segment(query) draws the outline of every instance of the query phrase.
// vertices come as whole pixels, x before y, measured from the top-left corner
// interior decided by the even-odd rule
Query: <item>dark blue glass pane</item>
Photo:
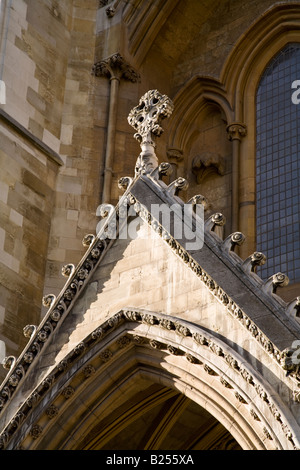
[[[256,146],[257,159],[256,164],[257,218],[257,249],[267,255],[267,262],[261,269],[260,274],[265,279],[279,271],[285,272],[289,276],[291,283],[300,281],[299,207],[300,199],[300,192],[298,188],[298,183],[300,176],[300,134],[298,130],[300,126],[300,44],[289,44],[277,55],[273,59],[266,68],[259,85],[256,98],[257,137]]]

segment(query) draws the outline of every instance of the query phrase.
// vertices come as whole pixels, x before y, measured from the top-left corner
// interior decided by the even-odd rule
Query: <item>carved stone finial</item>
[[[192,165],[192,171],[195,175],[197,179],[197,183],[199,184],[209,175],[213,173],[223,176],[225,172],[225,162],[224,158],[220,155],[216,153],[208,152],[204,152],[204,153],[197,155],[193,158]]]
[[[245,236],[240,232],[236,232],[230,235],[224,240],[223,245],[224,250],[228,252],[234,252],[235,248],[238,246],[239,246],[244,243],[245,239]]]
[[[260,266],[264,265],[266,261],[266,257],[263,253],[259,252],[255,252],[247,258],[243,263],[243,266],[246,271],[256,273],[258,265],[259,266]]]
[[[129,124],[134,128],[136,132],[134,136],[140,143],[142,152],[139,156],[136,166],[136,174],[147,173],[155,169],[158,165],[158,161],[155,152],[154,136],[158,137],[162,134],[163,130],[161,126],[161,120],[170,116],[173,110],[173,102],[165,95],[160,94],[157,90],[150,90],[141,97],[138,106],[132,109],[128,117]]]
[[[67,264],[62,267],[62,275],[65,277],[70,277],[70,275],[74,272],[75,268],[75,265],[73,264]]]
[[[284,287],[288,285],[289,281],[289,280],[288,276],[284,274],[279,272],[270,277],[269,278],[264,284],[263,286],[263,290],[267,293],[271,293],[275,294],[277,290],[278,287]]]
[[[207,200],[203,195],[197,194],[198,195],[194,195],[188,202],[188,204],[192,204],[194,206],[202,203],[204,210],[207,210],[209,206],[209,204]]]
[[[223,233],[224,227],[226,223],[226,218],[223,214],[219,213],[215,213],[208,218],[205,223],[205,230],[208,232],[213,232],[221,239],[223,239]]]
[[[53,294],[47,294],[49,295],[45,295],[42,300],[43,305],[49,309],[50,309],[55,302],[56,300],[56,296]]]
[[[37,328],[36,325],[33,325],[29,324],[31,325],[26,325],[23,329],[23,335],[28,338],[31,338],[34,333],[35,333]]]
[[[4,358],[2,362],[3,368],[7,370],[11,370],[14,366],[16,362],[16,357],[14,356],[8,356]]]
[[[166,191],[172,196],[177,196],[179,192],[179,191],[186,190],[187,190],[188,186],[189,185],[187,180],[181,177],[179,177],[168,186]]]

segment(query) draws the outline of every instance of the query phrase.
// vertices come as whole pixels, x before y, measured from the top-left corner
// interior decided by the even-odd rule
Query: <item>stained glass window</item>
[[[256,133],[256,180],[257,208],[257,250],[263,252],[267,258],[267,262],[261,269],[260,274],[264,279],[280,271],[288,275],[290,282],[300,282],[300,248],[299,225],[300,193],[299,187],[300,167],[300,44],[290,44],[274,57],[265,70],[258,87],[256,99],[257,126]]]

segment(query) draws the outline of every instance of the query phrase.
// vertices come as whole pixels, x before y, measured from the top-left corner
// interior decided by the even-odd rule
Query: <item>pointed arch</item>
[[[194,125],[204,108],[210,104],[217,106],[224,114],[227,123],[231,123],[233,119],[233,111],[227,99],[227,94],[225,89],[218,80],[212,78],[196,76],[189,80],[185,85],[177,94],[174,98],[174,105],[177,112],[171,116],[168,129],[168,147],[173,148],[184,149],[191,135],[195,129]]]
[[[96,449],[105,448],[105,444],[122,430],[127,429],[134,420],[169,400],[173,399],[174,415],[184,407],[185,397],[205,410],[219,422],[233,437],[243,449],[291,449],[298,446],[299,428],[290,412],[282,402],[274,388],[235,351],[213,333],[183,320],[157,313],[128,309],[120,312],[107,320],[82,341],[45,377],[23,404],[6,428],[6,448],[35,450],[44,449]],[[140,397],[139,402],[134,402],[134,392],[138,391],[140,381],[160,385]],[[119,414],[113,414],[117,409],[123,409]],[[125,404],[124,397],[130,398]]]
[[[220,76],[220,81],[227,93],[228,99],[235,111],[235,120],[243,122],[249,122],[249,109],[246,105],[250,102],[250,97],[254,98],[259,79],[266,65],[278,51],[290,42],[295,42],[299,41],[300,33],[300,6],[298,2],[281,3],[281,2],[276,4],[269,9],[256,21],[249,28],[240,38],[231,52],[226,61]]]

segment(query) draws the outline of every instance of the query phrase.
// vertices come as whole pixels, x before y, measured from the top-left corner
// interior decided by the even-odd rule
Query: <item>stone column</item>
[[[232,201],[231,205],[232,211],[231,215],[232,221],[232,232],[239,231],[239,193],[240,171],[240,144],[242,139],[246,134],[247,132],[245,124],[235,122],[227,126],[227,131],[229,140],[233,142],[232,155]]]
[[[93,68],[93,72],[96,77],[104,76],[110,79],[110,94],[109,109],[107,131],[106,147],[104,169],[102,197],[102,203],[106,203],[110,202],[114,159],[117,115],[117,110],[119,91],[119,84],[121,79],[127,80],[136,83],[139,79],[139,75],[124,59],[119,53],[116,53],[106,59],[96,63]]]

